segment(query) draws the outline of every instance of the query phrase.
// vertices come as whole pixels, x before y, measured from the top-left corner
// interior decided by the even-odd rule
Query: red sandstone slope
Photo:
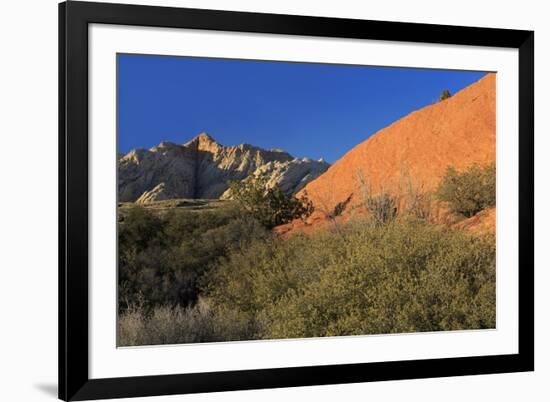
[[[323,221],[320,211],[328,211],[351,196],[347,209],[361,201],[361,176],[368,182],[373,192],[377,192],[382,188],[390,189],[396,187],[405,174],[411,179],[415,186],[423,186],[425,190],[433,189],[438,183],[448,166],[453,166],[460,170],[474,163],[485,164],[495,161],[496,149],[496,111],[495,107],[496,85],[496,74],[488,74],[477,82],[457,93],[450,98],[414,112],[378,132],[370,138],[354,147],[318,178],[307,185],[304,189],[315,205],[317,212],[311,219],[314,225]],[[304,225],[296,223],[277,230],[282,233],[291,231]]]

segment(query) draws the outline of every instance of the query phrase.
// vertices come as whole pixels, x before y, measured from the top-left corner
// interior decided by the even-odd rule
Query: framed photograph
[[[59,5],[59,395],[65,401],[527,371],[534,370],[534,160],[534,32],[527,31],[68,1]]]

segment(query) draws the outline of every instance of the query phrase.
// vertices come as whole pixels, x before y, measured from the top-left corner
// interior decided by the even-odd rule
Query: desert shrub
[[[119,225],[119,235],[118,239],[120,248],[124,251],[129,248],[133,248],[137,250],[142,250],[154,244],[163,244],[163,236],[161,235],[164,222],[160,217],[151,213],[140,207],[136,207],[129,209],[123,220]]]
[[[243,210],[250,214],[267,228],[272,228],[298,218],[304,219],[311,215],[313,211],[313,204],[308,198],[306,194],[298,198],[291,194],[287,194],[281,190],[279,186],[275,185],[271,186],[267,186],[267,178],[260,174],[259,176],[239,181],[231,181],[229,184],[232,198],[236,201]]]
[[[397,198],[388,192],[383,192],[376,195],[372,195],[366,198],[364,202],[367,209],[369,213],[374,222],[378,224],[383,224],[388,222],[394,219],[397,215]]]
[[[432,222],[436,221],[439,214],[439,206],[432,191],[426,189],[422,182],[416,182],[411,174],[407,169],[403,169],[401,173],[399,184],[399,214],[404,215],[408,215],[422,220],[428,222]]]
[[[214,308],[204,299],[200,299],[193,307],[169,306],[158,306],[150,310],[138,305],[134,305],[119,316],[117,327],[117,346],[153,345],[160,344],[176,344],[251,339],[254,335],[254,331],[250,329],[250,323],[245,316],[234,311],[226,311]]]
[[[403,211],[417,218],[428,222],[433,221],[437,214],[437,206],[434,200],[433,194],[430,192],[410,192],[405,195],[404,200]]]
[[[171,305],[189,306],[196,302],[199,294],[198,281],[212,263],[231,249],[245,246],[251,239],[260,239],[271,236],[259,222],[233,208],[223,208],[210,211],[174,211],[162,216],[136,206],[125,216],[124,221],[119,224],[119,263],[118,267],[119,289],[119,307],[121,311],[139,303],[143,309],[150,309],[156,306]]]
[[[474,164],[463,172],[459,172],[453,167],[448,167],[445,174],[440,183],[436,192],[438,199],[447,203],[449,207],[449,212],[467,217],[473,216],[485,208],[496,206],[496,168],[495,164],[491,164],[484,167]]]
[[[367,212],[374,222],[378,224],[384,224],[393,220],[400,216],[411,216],[428,222],[432,222],[436,221],[439,207],[435,199],[432,191],[426,190],[424,184],[416,182],[410,172],[406,167],[402,167],[400,174],[395,182],[388,180],[382,180],[376,188],[373,187],[368,178],[363,172],[359,171],[356,175],[359,190],[360,202],[355,208]]]
[[[376,191],[373,188],[368,178],[362,172],[358,172],[357,177],[361,195],[361,202],[358,208],[364,207],[372,221],[376,224],[384,224],[396,218],[398,214],[399,196],[390,191],[391,185],[385,185],[388,183],[381,183]]]
[[[341,257],[326,265],[319,275],[319,279],[298,290],[291,290],[276,302],[263,309],[260,314],[260,322],[265,336],[274,338],[324,336],[482,328],[494,327],[494,247],[492,243],[483,241],[458,233],[416,222],[395,222],[383,226],[373,226],[366,230],[358,229],[349,231],[341,245],[344,252]]]
[[[276,239],[255,241],[250,243],[248,247],[231,253],[227,256],[220,259],[215,267],[203,279],[203,291],[217,303],[231,309],[237,309],[244,312],[253,314],[264,306],[275,301],[290,289],[300,287],[304,284],[315,279],[319,270],[326,262],[326,253],[321,253],[316,244],[312,244],[309,238],[302,236],[295,236],[287,241],[281,241]],[[303,263],[297,266],[288,264],[289,261],[296,261],[302,258]]]
[[[364,200],[370,213],[340,225],[337,231],[325,230],[308,236],[296,235],[284,241],[273,236],[242,204],[198,212],[176,209],[164,215],[139,208],[127,212],[119,227],[119,304],[118,341],[121,346],[176,343],[209,342],[250,339],[306,337],[487,328],[495,327],[495,240],[493,235],[478,237],[431,223],[424,215],[426,207],[423,192],[411,193],[406,200],[382,191],[375,195],[369,192]],[[404,201],[407,213],[396,213]],[[479,183],[479,179],[465,179],[466,183]]]
[[[219,261],[217,267],[209,272],[207,293],[214,301],[228,310],[241,312],[254,321],[260,338],[306,337],[484,328],[495,327],[495,249],[494,238],[479,238],[411,218],[391,220],[383,225],[371,221],[356,221],[343,225],[338,236],[327,231],[309,237],[295,236],[286,241],[252,242],[249,248],[233,252]]]
[[[448,89],[444,89],[446,90],[443,90],[441,94],[440,93],[439,101],[442,101],[451,97],[452,96],[449,90]]]
[[[337,203],[331,212],[327,217],[330,219],[333,219],[342,214],[352,200],[353,194],[352,194],[342,201]]]
[[[235,206],[229,203],[227,206],[210,210],[196,211],[184,209],[171,209],[164,217],[164,231],[171,245],[177,245],[186,240],[194,238],[211,229],[221,227],[237,219],[246,218]]]

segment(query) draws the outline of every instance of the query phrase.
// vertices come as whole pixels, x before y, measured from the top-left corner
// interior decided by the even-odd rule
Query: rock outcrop
[[[454,228],[459,229],[465,230],[471,233],[482,235],[488,233],[496,233],[496,208],[492,207],[494,208],[489,208],[482,211],[470,218],[461,221],[453,225]]]
[[[286,152],[277,149],[266,150],[247,144],[232,146],[222,146],[206,133],[202,133],[183,145],[164,142],[150,149],[139,149],[133,150],[118,160],[118,187],[119,201],[144,203],[175,198],[194,198],[213,199],[218,198],[226,192],[229,180],[242,180],[255,173],[262,171],[269,175],[269,182],[281,185],[285,191],[295,192],[328,169],[329,165],[324,162],[295,158]]]
[[[487,74],[486,76],[447,99],[416,111],[395,122],[353,148],[337,161],[323,174],[304,188],[316,208],[316,212],[310,219],[312,226],[318,226],[326,222],[321,211],[331,211],[338,205],[345,205],[345,209],[349,211],[362,201],[362,187],[367,182],[371,193],[395,190],[401,183],[403,176],[410,178],[415,186],[432,191],[438,184],[448,166],[453,166],[459,171],[475,163],[485,165],[494,162],[496,157],[496,110],[495,106],[496,86],[496,74]],[[278,233],[287,234],[293,231],[309,231],[313,228],[304,228],[303,223],[298,221],[277,229]]]

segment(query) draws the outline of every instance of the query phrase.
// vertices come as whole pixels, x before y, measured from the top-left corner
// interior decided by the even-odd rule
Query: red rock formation
[[[404,177],[408,177],[415,187],[422,187],[426,190],[434,190],[449,165],[461,170],[475,163],[484,165],[495,161],[496,151],[496,74],[488,74],[482,79],[443,101],[430,105],[412,113],[381,130],[349,151],[322,175],[307,185],[304,189],[316,207],[316,212],[310,221],[310,228],[300,222],[294,222],[277,229],[278,233],[287,234],[297,230],[310,231],[327,220],[324,216],[338,204],[344,202],[351,196],[350,202],[346,206],[343,216],[361,201],[361,182],[367,182],[372,192],[376,193],[382,189],[393,191],[402,184]]]
[[[489,208],[482,211],[470,218],[461,221],[453,225],[454,228],[468,231],[468,232],[480,235],[488,233],[495,233],[496,228],[495,224],[496,220],[496,208]]]

